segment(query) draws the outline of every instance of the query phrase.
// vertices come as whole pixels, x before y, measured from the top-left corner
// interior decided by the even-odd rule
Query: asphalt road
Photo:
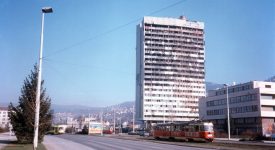
[[[79,146],[84,146],[80,149],[86,150],[84,149],[90,150],[88,149],[95,150],[184,150],[209,150],[211,149],[202,148],[190,147],[174,145],[165,144],[142,141],[137,140],[137,141],[130,140],[120,139],[105,137],[96,136],[80,135],[75,135],[63,134],[65,135],[51,136],[47,136],[47,141],[46,145],[50,145],[63,144],[61,143],[57,141],[67,140],[65,141],[71,141],[75,144],[79,144]],[[67,150],[71,148],[70,147],[72,148],[68,142],[64,142],[62,143],[68,143],[67,146],[68,148],[63,147]],[[59,148],[55,148],[53,149],[57,149]],[[62,138],[59,140],[57,139]],[[73,145],[76,146],[77,148],[77,145]]]
[[[16,137],[14,136],[9,136],[11,135],[7,132],[5,133],[1,133],[0,136],[0,149],[1,149],[6,146],[6,145],[12,141],[15,141],[16,139]]]

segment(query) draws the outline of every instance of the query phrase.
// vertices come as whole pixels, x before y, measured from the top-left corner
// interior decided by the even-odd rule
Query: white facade
[[[0,127],[3,128],[9,127],[9,124],[10,120],[9,122],[8,112],[8,108],[6,107],[0,107]]]
[[[275,82],[252,81],[247,83],[230,86],[228,88],[229,109],[231,128],[234,134],[241,134],[241,132],[246,132],[250,131],[264,135],[268,135],[275,132]],[[222,129],[227,123],[227,115],[226,88],[221,88],[221,89],[210,91],[208,96],[204,98],[200,99],[199,108],[200,119],[213,121],[217,129]]]
[[[205,56],[204,47],[204,25],[202,22],[190,21],[183,17],[179,19],[170,18],[144,17],[143,21],[137,26],[136,57],[136,116],[138,120],[157,122],[170,121],[168,122],[179,121],[190,121],[198,118],[198,99],[205,96],[205,75],[204,60]]]

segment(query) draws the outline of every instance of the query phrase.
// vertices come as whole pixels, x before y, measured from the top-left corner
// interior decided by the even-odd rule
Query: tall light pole
[[[103,110],[102,108],[101,117],[101,123],[102,127],[101,132],[101,136],[103,136],[103,131],[104,127],[103,122]]]
[[[115,114],[116,113],[114,109],[113,112],[114,110],[114,123],[113,132],[114,130],[113,134],[115,134],[116,119]]]
[[[40,103],[41,82],[42,70],[42,64],[43,40],[44,22],[44,14],[47,13],[52,13],[53,11],[51,7],[43,7],[42,10],[42,14],[41,29],[40,46],[39,58],[38,71],[37,87],[36,90],[36,101],[35,118],[34,131],[33,148],[35,150],[37,149],[38,141],[38,137],[39,121]]]
[[[230,108],[229,110],[229,104],[228,91],[228,85],[226,84],[223,85],[226,86],[226,92],[227,106],[227,120],[228,134],[228,140],[230,140],[230,121],[229,112]]]
[[[133,105],[133,132],[135,132],[135,127],[134,129],[135,123],[135,105]]]

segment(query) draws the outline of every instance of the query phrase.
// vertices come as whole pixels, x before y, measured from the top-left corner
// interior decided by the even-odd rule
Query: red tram
[[[177,123],[173,123],[157,124],[153,129],[153,135],[155,139],[159,139],[163,138],[168,139],[179,139],[187,141],[199,141],[212,142],[214,138],[213,123],[209,122],[207,122],[197,121],[197,122]]]

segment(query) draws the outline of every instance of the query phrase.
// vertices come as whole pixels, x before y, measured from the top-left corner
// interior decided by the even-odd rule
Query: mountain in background
[[[273,76],[271,77],[264,81],[272,82],[275,82],[275,76]]]
[[[115,105],[103,107],[93,107],[77,105],[58,105],[52,104],[52,108],[54,111],[54,113],[71,113],[79,115],[85,115],[90,114],[99,113],[102,111],[106,112],[116,110],[116,111],[120,110],[120,111],[124,110],[128,110],[132,108],[134,104],[134,101],[128,101]],[[223,84],[219,84],[211,82],[206,82],[206,91],[211,90],[212,90],[223,87]]]
[[[3,107],[8,107],[9,103],[5,102],[0,102],[0,106]],[[15,104],[14,102],[13,104]]]
[[[83,114],[96,113],[102,110],[104,108],[102,107],[94,107],[79,105],[62,105],[52,104],[51,108],[54,110],[54,113],[68,113],[79,114]]]
[[[216,89],[224,87],[223,86],[223,84],[221,84],[210,82],[206,82],[206,92],[208,92],[210,90],[215,90]]]
[[[116,110],[116,111],[118,110],[132,108],[134,104],[134,101],[129,101],[125,102],[118,104],[105,107],[94,107],[78,105],[60,105],[52,104],[52,108],[54,111],[54,113],[71,113],[77,115],[85,115],[99,113],[103,111],[104,112],[106,112]]]

